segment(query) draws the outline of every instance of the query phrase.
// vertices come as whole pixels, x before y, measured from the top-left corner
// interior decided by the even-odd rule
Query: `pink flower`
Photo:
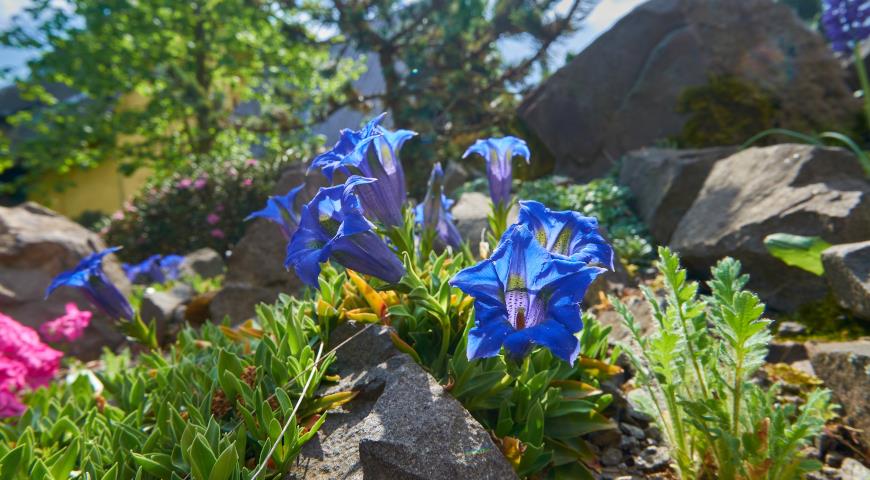
[[[111,219],[115,221],[120,221],[124,219],[124,213],[121,211],[117,211],[112,214]]]
[[[200,177],[193,182],[193,188],[197,190],[200,190],[204,188],[207,184],[207,180],[204,178]]]
[[[190,188],[193,183],[192,179],[187,178],[185,178],[181,180],[176,184],[177,188],[181,189],[185,189]]]
[[[0,313],[0,367],[5,365],[6,369],[0,368],[0,372],[6,371],[6,381],[0,379],[0,387],[7,385],[10,379],[8,372],[11,367],[2,361],[16,362],[22,365],[26,372],[26,383],[28,387],[35,388],[46,384],[53,378],[59,367],[63,353],[53,349],[41,341],[36,331],[29,327],[22,325],[10,317]]]
[[[249,178],[245,178],[242,183],[243,186],[248,187],[252,186],[253,182],[253,180]]]
[[[136,211],[136,208],[131,202],[127,201],[129,202],[124,202],[124,210],[129,213],[132,213]]]
[[[220,218],[217,214],[213,213],[210,213],[206,218],[206,220],[209,225],[213,225],[217,224],[220,220]]]
[[[211,230],[210,235],[215,238],[219,238],[221,239],[225,238],[225,233],[220,229],[215,229]]]
[[[222,212],[224,209],[224,205],[221,203],[220,203],[216,205],[214,210],[217,212]]]
[[[228,173],[231,178],[236,178],[238,175],[238,171],[235,167],[231,167],[228,169]]]
[[[18,399],[14,393],[4,390],[0,390],[0,418],[17,417],[21,415],[27,409]]]
[[[47,341],[53,342],[74,341],[80,337],[89,324],[92,314],[90,311],[80,311],[74,303],[66,303],[66,314],[51,321],[47,322],[40,326],[39,331]]]
[[[257,165],[258,163],[258,161],[257,160],[253,158],[250,158],[245,161],[245,165],[249,167],[253,167]]]

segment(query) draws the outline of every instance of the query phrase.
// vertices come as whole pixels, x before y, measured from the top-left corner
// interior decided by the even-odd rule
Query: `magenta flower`
[[[33,388],[45,385],[53,378],[59,367],[63,353],[52,348],[42,342],[35,330],[19,323],[10,317],[0,314],[0,358],[20,363],[26,371],[26,385]]]
[[[190,178],[185,178],[181,180],[176,184],[177,188],[182,189],[187,189],[191,187],[193,183],[193,182]]]
[[[245,187],[249,187],[253,185],[253,180],[250,178],[245,178],[242,183],[243,186]]]
[[[210,234],[212,237],[221,239],[225,238],[225,233],[220,229],[216,228],[216,229],[211,230]]]
[[[115,221],[120,221],[124,219],[124,213],[121,211],[117,211],[112,214],[111,219]]]
[[[253,167],[257,165],[258,163],[258,161],[257,160],[253,158],[250,158],[245,161],[245,165],[249,167]]]
[[[206,218],[206,220],[209,225],[213,225],[217,224],[220,220],[220,216],[214,213],[210,213]]]
[[[196,190],[201,190],[206,187],[207,183],[206,179],[202,177],[196,179],[193,183],[193,188]]]
[[[92,312],[79,310],[74,303],[67,303],[65,307],[66,309],[66,314],[41,325],[39,331],[46,340],[52,342],[71,342],[77,340],[82,334],[89,324],[92,317]]]
[[[17,417],[21,415],[26,409],[26,408],[18,399],[16,395],[10,392],[0,389],[0,418]]]

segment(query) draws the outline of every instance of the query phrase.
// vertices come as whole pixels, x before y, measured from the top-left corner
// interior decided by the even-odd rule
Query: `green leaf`
[[[188,457],[191,468],[191,472],[195,480],[208,480],[209,475],[216,461],[216,457],[210,448],[205,438],[201,435],[197,434],[192,443]]]
[[[147,455],[132,453],[132,457],[135,463],[141,467],[146,472],[159,478],[166,478],[172,473],[171,462],[171,456],[164,454],[154,453]]]
[[[13,480],[19,471],[25,471],[29,469],[30,458],[28,445],[20,445],[7,453],[0,461],[0,480]]]
[[[821,259],[821,253],[832,245],[819,238],[781,233],[776,233],[767,236],[764,240],[764,244],[770,254],[781,260],[788,265],[797,267],[820,276],[824,274],[824,269]]]
[[[234,444],[227,446],[218,458],[207,480],[227,480],[233,472],[238,462],[238,457]]]

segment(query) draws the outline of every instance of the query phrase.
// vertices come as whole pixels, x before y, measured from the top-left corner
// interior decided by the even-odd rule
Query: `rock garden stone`
[[[70,353],[88,359],[96,357],[104,346],[114,347],[122,342],[123,336],[117,332],[112,321],[96,310],[73,289],[61,288],[45,300],[46,289],[56,275],[74,267],[86,256],[104,250],[106,246],[99,236],[61,215],[36,203],[29,202],[13,208],[0,207],[0,311],[26,325],[36,328],[43,323],[65,314],[65,304],[71,302],[77,304],[80,309],[93,311],[94,316],[81,338],[69,345]],[[112,282],[125,294],[130,293],[130,284],[114,255],[104,258],[104,270]]]
[[[175,329],[173,325],[179,317],[183,318],[183,315],[178,311],[192,298],[189,294],[185,295],[183,291],[177,290],[171,291],[147,291],[143,296],[140,306],[139,312],[143,321],[147,323],[153,320],[156,324],[159,339],[166,339],[170,332]]]
[[[488,195],[480,192],[464,192],[457,200],[451,211],[456,225],[464,241],[468,242],[472,252],[478,253],[481,239],[485,240],[485,233],[488,227],[487,217],[491,210],[491,201]],[[514,208],[509,215],[509,223],[515,222],[518,216],[518,209]],[[494,244],[489,247],[494,250]]]
[[[813,32],[784,4],[767,0],[702,1],[691,0],[653,0],[643,3],[621,19],[524,99],[519,111],[521,119],[555,157],[557,171],[586,179],[602,175],[625,153],[682,134],[688,116],[678,112],[678,104],[688,88],[708,85],[710,78],[733,78],[763,92],[772,107],[771,124],[787,125],[801,131],[819,130],[825,125],[849,125],[860,107],[846,83],[846,75],[820,35]]]
[[[224,273],[225,267],[225,263],[220,253],[210,248],[202,248],[184,256],[184,258],[179,268],[182,274],[193,275],[197,275],[205,279],[216,277]]]
[[[803,145],[784,144],[765,148],[751,148],[716,162],[692,206],[680,222],[671,238],[670,246],[679,253],[685,265],[699,276],[707,277],[710,267],[723,257],[731,255],[742,262],[744,271],[751,276],[748,288],[758,293],[768,305],[777,309],[790,310],[806,302],[823,298],[829,291],[822,278],[798,268],[789,266],[769,254],[763,243],[765,236],[777,232],[820,237],[831,243],[847,243],[870,238],[870,187],[856,158],[846,150]]]
[[[211,302],[210,309],[212,318],[218,320],[228,317],[234,322],[239,322],[254,316],[254,307],[261,302],[273,303],[280,293],[292,294],[300,289],[302,284],[294,272],[288,272],[283,265],[287,243],[277,226],[263,219],[255,219],[248,227],[243,237],[233,249],[229,257],[223,288]],[[326,185],[325,179],[319,174],[305,175],[305,165],[299,164],[288,168],[281,177],[273,191],[274,195],[283,195],[292,188],[304,182],[306,186],[297,199],[297,207],[311,199],[319,188]]]
[[[870,469],[869,469],[857,460],[853,458],[845,458],[842,463],[839,472],[841,480],[865,480],[870,479]]]
[[[850,424],[865,432],[870,432],[870,365],[870,339],[847,342],[809,344],[810,357],[813,369],[818,377],[824,381],[826,387],[830,389],[844,409]]]
[[[822,261],[825,268],[825,276],[831,288],[832,293],[839,304],[859,317],[870,321],[870,240],[861,242],[833,246],[823,252]]]
[[[620,171],[619,181],[630,188],[633,195],[632,206],[647,226],[653,237],[661,244],[667,244],[683,215],[688,211],[701,189],[715,162],[731,155],[738,150],[733,147],[719,147],[707,149],[684,150],[657,148],[646,148],[631,152],[624,157]]]
[[[411,479],[509,479],[517,478],[512,468],[480,424],[428,374],[408,356],[395,351],[386,328],[373,326],[341,348],[336,365],[342,382],[326,392],[352,389],[361,392],[354,400],[343,407],[343,411],[331,412],[315,438],[303,447],[298,465],[289,478],[312,480],[340,479],[381,479],[388,480]],[[345,323],[332,336],[335,343],[341,342],[360,328]]]

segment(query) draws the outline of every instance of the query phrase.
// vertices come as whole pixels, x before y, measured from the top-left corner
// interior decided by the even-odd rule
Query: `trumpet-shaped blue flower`
[[[407,197],[404,173],[398,153],[404,143],[418,133],[408,130],[391,131],[378,126],[379,136],[370,137],[360,141],[356,148],[341,161],[340,166],[352,174],[376,179],[379,181],[358,186],[356,191],[366,215],[388,226],[402,225],[403,219],[402,209]],[[369,154],[372,146],[376,154]]]
[[[530,160],[530,152],[524,140],[511,136],[500,138],[491,138],[483,140],[478,140],[464,152],[463,159],[475,153],[485,158],[491,198],[494,205],[506,206],[510,202],[512,179],[512,156],[522,156],[528,164]]]
[[[597,219],[590,217],[586,217],[574,211],[553,211],[537,201],[520,201],[519,221],[506,232],[505,236],[510,235],[510,230],[521,224],[532,232],[539,243],[554,255],[569,257],[585,263],[597,263],[613,270],[614,253],[612,248],[603,237],[599,231]]]
[[[319,155],[313,159],[308,171],[310,173],[312,170],[319,169],[330,182],[332,182],[335,170],[340,168],[342,161],[363,143],[366,151],[370,142],[377,136],[381,135],[378,130],[378,126],[387,113],[382,113],[366,123],[364,127],[359,130],[341,129],[339,139],[335,144],[332,149]]]
[[[113,247],[85,257],[74,269],[61,273],[55,277],[46,292],[46,299],[53,291],[62,286],[67,286],[79,289],[90,302],[110,317],[118,320],[123,319],[131,320],[134,316],[132,308],[128,301],[103,272],[102,263],[104,257],[119,250],[119,247]]]
[[[491,357],[497,355],[503,345],[512,358],[525,356],[534,344],[546,347],[556,356],[573,364],[579,352],[579,341],[575,334],[582,329],[579,303],[593,280],[604,270],[567,257],[555,256],[546,250],[525,226],[519,225],[504,237],[490,258],[461,271],[449,283],[475,298],[475,324],[469,332],[467,354],[469,359]]]
[[[821,22],[830,41],[832,49],[838,52],[851,53],[858,43],[870,36],[870,4],[865,0],[824,0]]]
[[[137,264],[131,264],[123,263],[122,267],[128,279],[132,282],[140,281],[144,280],[147,283],[163,283],[169,280],[174,280],[178,278],[180,274],[180,265],[183,260],[182,256],[173,254],[164,256],[156,254]]]
[[[460,234],[452,219],[449,209],[453,202],[443,194],[444,174],[440,162],[434,166],[429,179],[427,193],[422,204],[418,205],[415,210],[417,223],[421,224],[424,229],[434,231],[433,247],[437,252],[441,252],[448,246],[458,248],[462,241]]]
[[[254,212],[244,219],[247,221],[256,218],[263,218],[278,225],[285,238],[289,240],[299,223],[299,214],[295,206],[295,199],[304,186],[304,183],[290,190],[287,194],[280,196],[272,196],[267,199],[266,206],[262,209]]]
[[[360,203],[354,191],[357,186],[378,181],[374,179],[352,176],[342,185],[320,189],[313,199],[302,208],[299,226],[288,245],[285,268],[293,267],[300,278],[307,284],[317,288],[320,264],[331,258],[347,268],[391,282],[398,282],[405,272],[402,264],[380,236],[374,232],[374,226],[364,217]]]
[[[159,262],[160,268],[166,279],[173,280],[177,279],[180,275],[180,268],[184,258],[183,256],[175,254],[170,254],[162,257]]]

